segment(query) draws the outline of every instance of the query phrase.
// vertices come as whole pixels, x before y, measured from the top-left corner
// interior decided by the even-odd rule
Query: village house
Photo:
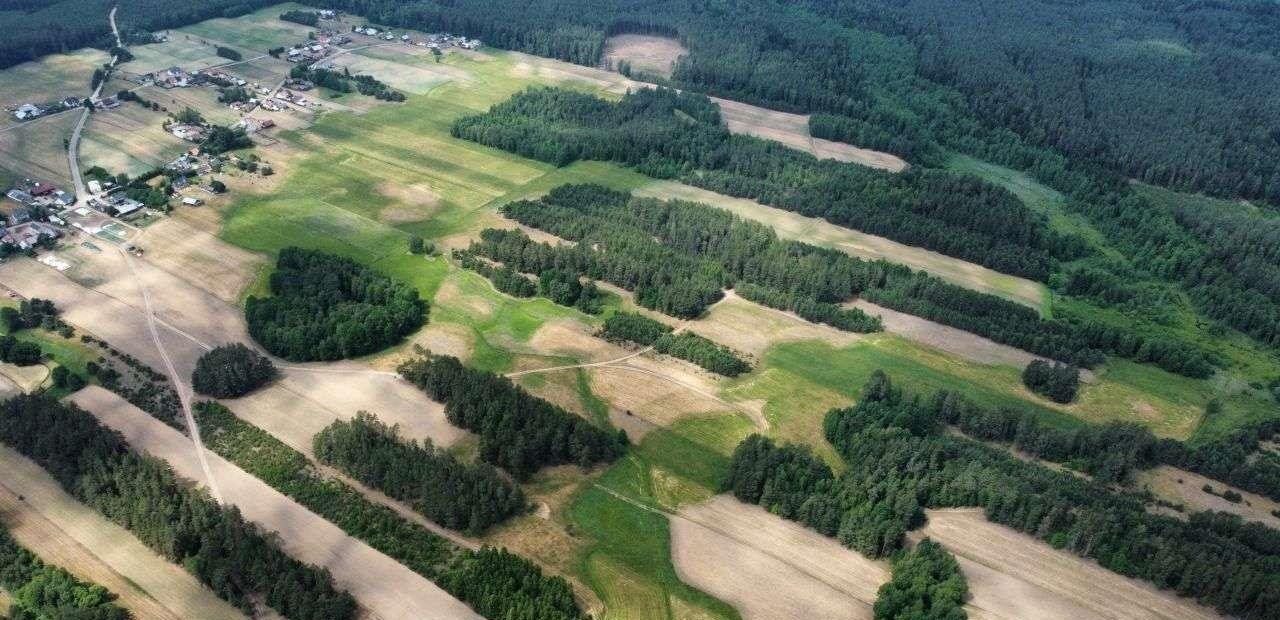
[[[185,206],[199,206],[203,204],[203,202],[201,199],[189,196],[185,196],[187,197],[183,197],[181,203]]]
[[[17,247],[23,250],[28,250],[38,245],[43,238],[59,238],[62,234],[56,227],[40,222],[29,222],[7,228],[3,237],[0,241]]]
[[[16,119],[21,120],[27,120],[36,118],[43,115],[44,111],[39,107],[33,104],[28,103],[21,106],[13,113]]]
[[[35,200],[33,196],[27,192],[16,188],[9,190],[6,194],[7,197],[25,206],[28,205],[33,204]]]
[[[193,142],[200,142],[205,138],[206,134],[205,128],[196,125],[182,124],[175,124],[170,129],[171,133],[175,136],[181,139]]]
[[[245,116],[247,117],[242,118],[239,124],[245,129],[247,133],[256,133],[275,126],[274,120],[268,119],[263,119]]]

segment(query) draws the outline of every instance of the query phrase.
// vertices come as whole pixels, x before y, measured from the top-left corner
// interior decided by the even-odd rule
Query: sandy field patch
[[[1147,488],[1158,497],[1172,503],[1184,505],[1189,511],[1220,511],[1235,514],[1246,520],[1257,521],[1273,528],[1280,528],[1280,518],[1273,516],[1272,511],[1280,511],[1280,504],[1266,497],[1245,491],[1185,470],[1163,465],[1152,469],[1134,473],[1134,485],[1139,488]],[[1232,503],[1216,495],[1205,493],[1202,489],[1207,483],[1219,494],[1228,489],[1241,493],[1243,500],[1238,503]]]
[[[852,256],[865,259],[883,259],[923,271],[967,288],[1000,296],[1039,310],[1043,307],[1046,289],[1043,285],[1026,279],[1002,273],[965,261],[833,224],[822,219],[808,217],[748,200],[729,196],[669,181],[656,181],[633,191],[637,195],[698,202],[729,211],[740,217],[768,225],[781,237],[842,251]]]
[[[1211,610],[1145,583],[1115,574],[1093,562],[1059,550],[1010,528],[988,522],[980,509],[929,510],[927,526],[909,535],[913,541],[928,537],[942,544],[957,557],[969,583],[972,595],[969,606],[988,613],[991,617],[1078,620],[1135,618],[1181,620],[1221,618]]]
[[[414,345],[420,346],[432,353],[453,356],[465,362],[470,358],[472,351],[473,333],[465,327],[452,323],[429,322],[425,328],[410,336],[410,346],[399,353],[377,358],[371,365],[378,370],[393,371],[399,363],[414,356],[411,352]]]
[[[712,97],[720,106],[722,118],[731,132],[773,140],[823,159],[830,159],[895,172],[903,171],[908,165],[905,161],[894,155],[838,142],[815,138],[810,135],[808,125],[808,116],[776,111],[730,100]]]
[[[530,338],[528,344],[537,351],[549,354],[572,357],[583,362],[597,362],[615,359],[628,355],[630,351],[601,338],[593,336],[591,328],[576,320],[568,319],[550,321],[541,326]]]
[[[735,606],[747,620],[769,620],[777,618],[843,619],[870,619],[878,587],[889,578],[888,563],[869,559],[816,532],[724,495],[702,504],[687,506],[670,519],[672,560],[681,579]]]
[[[759,359],[770,346],[781,342],[801,340],[821,340],[837,347],[847,346],[861,339],[860,335],[809,322],[791,313],[768,308],[742,298],[732,291],[727,291],[724,299],[713,306],[705,316],[687,323],[687,329],[694,333]]]
[[[213,235],[197,228],[182,220],[169,217],[150,225],[136,241],[137,245],[145,249],[147,261],[230,304],[237,304],[241,294],[267,262],[266,258],[229,244]]]
[[[0,372],[0,399],[5,399],[23,392],[18,385],[6,375]]]
[[[679,56],[689,52],[678,40],[665,37],[636,34],[623,34],[607,38],[603,61],[604,69],[616,69],[622,60],[631,65],[632,70],[664,77],[670,77]]]
[[[17,540],[48,562],[62,567],[82,578],[104,586],[119,596],[118,602],[131,611],[136,618],[233,620],[245,618],[238,610],[219,598],[191,575],[146,547],[131,534],[65,493],[53,478],[37,465],[6,446],[0,445],[0,469],[6,473],[0,479],[0,517]]]
[[[267,531],[274,532],[281,547],[293,557],[329,570],[337,587],[350,592],[361,606],[382,619],[454,618],[461,619],[479,619],[478,615],[434,584],[341,530],[213,453],[208,453],[208,461],[225,501],[238,507],[246,519]],[[104,424],[118,431],[137,449],[168,462],[178,475],[193,480],[203,479],[203,473],[187,438],[107,391],[92,386],[77,393],[70,399],[93,413]]]
[[[9,363],[0,363],[0,376],[4,377],[5,383],[0,386],[0,394],[4,393],[7,388],[17,391],[29,393],[37,389],[43,384],[50,374],[50,368],[43,364],[38,364],[30,366],[19,366]]]

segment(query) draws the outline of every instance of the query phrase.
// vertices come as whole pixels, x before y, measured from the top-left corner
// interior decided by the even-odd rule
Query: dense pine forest
[[[975,422],[974,407],[963,404],[968,413],[946,413],[957,399],[944,393],[929,398],[908,395],[881,373],[874,374],[855,407],[828,412],[824,432],[847,466],[839,476],[805,448],[779,445],[755,434],[738,446],[723,488],[745,502],[760,504],[776,514],[800,522],[870,556],[889,555],[902,547],[904,534],[924,523],[924,508],[980,506],[988,519],[1037,537],[1051,545],[1093,559],[1114,572],[1142,579],[1239,617],[1259,620],[1280,614],[1280,574],[1273,569],[1280,560],[1280,532],[1226,513],[1194,513],[1184,520],[1148,512],[1143,497],[1110,489],[1103,481],[1116,478],[1128,459],[1144,459],[1141,446],[1131,456],[1109,454],[1124,436],[1146,431],[1120,428],[1096,431],[1099,441],[1074,443],[1077,456],[1096,464],[1100,481],[1087,480],[1024,460],[970,438],[944,433],[943,422]],[[1041,429],[1040,437],[1055,437]]]
[[[291,361],[333,360],[368,354],[390,346],[425,323],[428,304],[419,298],[416,290],[347,259],[317,251],[288,247],[280,252],[269,282],[271,297],[249,296],[244,304],[249,333],[269,352]]]
[[[133,533],[138,539],[164,557],[184,567],[218,595],[249,613],[255,603],[264,603],[290,620],[335,620],[355,618],[357,607],[350,595],[335,588],[327,572],[296,561],[282,551],[272,539],[244,520],[236,509],[221,506],[206,494],[178,478],[164,462],[133,452],[118,434],[101,425],[90,413],[42,396],[19,396],[0,403],[0,440],[46,469],[69,494]]]
[[[618,459],[626,449],[628,441],[624,432],[601,429],[563,408],[532,395],[504,376],[465,367],[457,358],[442,355],[405,361],[398,369],[401,376],[421,389],[433,399],[444,403],[446,416],[452,424],[476,433],[480,438],[480,458],[486,462],[502,467],[518,479],[525,480],[544,465],[575,464],[585,467]]]
[[[387,426],[368,413],[360,413],[353,420],[336,422],[315,436],[313,443],[317,460],[340,470],[362,483],[403,501],[438,524],[477,536],[489,528],[526,508],[522,491],[490,465],[483,463],[471,465],[463,463],[447,452],[428,443],[423,445],[401,438],[396,428]]]

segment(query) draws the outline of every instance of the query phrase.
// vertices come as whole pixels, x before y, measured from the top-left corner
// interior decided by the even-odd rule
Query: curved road
[[[81,115],[69,139],[67,155],[70,172],[73,181],[77,202],[88,199],[89,195],[83,181],[78,160],[78,146],[82,131],[90,116],[89,108],[82,108]],[[113,6],[108,15],[110,25],[118,47],[123,47],[115,19],[116,12],[118,7]],[[90,101],[99,99],[101,92],[107,80],[103,79],[89,96]],[[113,69],[118,61],[118,56],[113,56],[109,66]]]

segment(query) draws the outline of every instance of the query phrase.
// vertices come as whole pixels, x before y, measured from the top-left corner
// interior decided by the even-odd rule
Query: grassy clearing
[[[44,354],[52,362],[45,362],[50,371],[57,366],[63,366],[89,381],[91,377],[87,370],[87,364],[99,358],[100,354],[96,350],[80,342],[78,333],[69,338],[38,328],[20,330],[14,336],[20,341],[34,342],[40,346]],[[51,389],[49,393],[58,398],[68,394],[64,389]],[[0,302],[0,307],[16,307],[17,303],[7,300]],[[0,335],[9,335],[7,327],[0,323]],[[51,387],[47,377],[43,386]]]
[[[103,50],[85,48],[66,53],[46,56],[38,60],[17,65],[0,71],[0,108],[16,107],[26,103],[45,103],[71,96],[84,97],[90,92],[91,78],[94,70],[110,59]],[[16,124],[16,119],[6,113],[0,121],[0,127]]]

